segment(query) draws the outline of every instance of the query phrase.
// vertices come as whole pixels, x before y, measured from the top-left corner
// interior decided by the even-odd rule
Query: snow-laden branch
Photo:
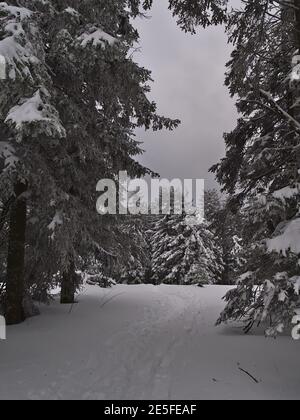
[[[99,46],[99,45],[103,48],[105,48],[107,44],[111,46],[113,46],[117,41],[117,39],[108,34],[101,29],[97,28],[93,28],[93,30],[89,33],[84,33],[77,38],[81,45],[84,48],[91,43],[94,47]]]
[[[5,2],[0,2],[0,11],[8,14],[22,21],[30,17],[33,13],[32,11],[24,7],[20,7],[9,5]]]
[[[47,98],[49,95],[45,89],[38,89],[32,97],[23,99],[20,103],[12,108],[9,112],[5,120],[5,122],[13,126],[21,134],[26,127],[26,124],[37,123],[45,123],[45,133],[51,136],[65,137],[66,134],[65,130],[60,121],[59,116],[55,108],[48,103]]]
[[[21,7],[10,6],[4,2],[0,2],[0,23],[4,36],[1,37],[0,44],[0,55],[4,58],[6,66],[8,69],[8,77],[14,81],[18,76],[25,79],[31,78],[31,68],[33,64],[38,64],[39,61],[33,50],[32,44],[28,39],[23,26],[24,22],[30,19],[33,13],[33,12],[28,9]],[[34,31],[34,27],[32,25],[30,30]]]
[[[268,251],[271,252],[283,253],[283,255],[286,255],[288,250],[296,254],[300,254],[300,217],[284,224],[281,230],[281,234],[273,238],[268,240],[267,243]]]

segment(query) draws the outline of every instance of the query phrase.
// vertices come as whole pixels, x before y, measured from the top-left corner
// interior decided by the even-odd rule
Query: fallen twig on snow
[[[239,370],[249,376],[254,382],[258,384],[259,382],[259,380],[258,380],[252,375],[247,371],[239,366],[239,368],[238,366]]]

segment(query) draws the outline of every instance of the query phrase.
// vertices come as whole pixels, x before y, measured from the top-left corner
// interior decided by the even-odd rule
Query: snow
[[[5,58],[6,62],[10,67],[9,78],[15,80],[17,73],[24,74],[24,77],[29,77],[30,73],[28,67],[25,66],[24,69],[21,67],[24,63],[30,65],[30,55],[26,49],[19,44],[16,40],[15,36],[21,36],[21,28],[19,24],[16,31],[14,36],[9,36],[5,38],[0,41],[0,52],[1,56]],[[22,70],[20,73],[19,66]]]
[[[9,5],[5,2],[0,2],[0,11],[8,13],[8,14],[20,19],[20,21],[31,17],[32,13],[33,12],[28,9],[23,7],[20,7]]]
[[[67,7],[64,11],[67,13],[71,14],[72,16],[77,17],[79,16],[79,12],[74,9],[75,8]]]
[[[0,141],[0,159],[4,159],[4,167],[5,171],[10,169],[14,169],[17,163],[18,163],[18,159],[15,155],[15,149],[7,142]]]
[[[114,44],[117,40],[113,37],[102,30],[100,29],[94,28],[92,32],[90,33],[85,33],[78,37],[78,41],[80,42],[82,47],[86,47],[91,42],[93,46],[97,46],[99,45],[103,48],[105,48],[107,44],[111,46],[115,45]]]
[[[294,197],[299,194],[300,190],[298,183],[296,188],[286,187],[276,191],[272,194],[274,197],[275,198],[280,199],[284,201],[286,199],[290,199]]]
[[[292,336],[294,340],[300,340],[300,315],[298,314],[296,315],[295,315],[292,321],[293,324],[295,324],[295,326],[292,332]]]
[[[214,323],[225,304],[221,299],[228,289],[222,286],[209,286],[202,289],[194,286],[153,286],[149,285],[133,286],[118,285],[109,290],[86,285],[78,297],[78,304],[71,306],[62,306],[57,302],[48,307],[43,307],[41,316],[29,319],[24,324],[8,328],[6,341],[0,341],[0,399],[85,399],[190,399],[298,399],[300,394],[299,351],[300,342],[296,342],[288,335],[281,336],[276,340],[266,339],[262,330],[254,330],[251,335],[244,335],[238,325],[215,327]]]
[[[6,78],[6,60],[4,56],[0,55],[0,80],[5,80]]]
[[[65,137],[65,131],[60,122],[56,110],[42,99],[42,95],[41,89],[38,89],[31,98],[24,98],[21,103],[13,107],[9,112],[5,120],[6,123],[14,124],[17,130],[22,131],[24,127],[24,124],[28,123],[41,122],[49,124],[49,133],[54,135],[58,135],[61,137]],[[48,96],[48,92],[43,88],[43,96],[46,97]]]
[[[292,68],[293,66],[292,72],[290,76],[290,81],[291,83],[295,82],[299,82],[300,78],[300,55],[296,54],[298,55],[293,56],[292,61]]]
[[[295,294],[298,295],[300,294],[299,291],[300,293],[300,278],[299,276],[295,276],[290,279],[290,280],[294,285]]]
[[[33,96],[33,97],[28,99],[24,99],[21,104],[16,106],[11,109],[5,121],[6,122],[12,121],[15,124],[17,129],[21,129],[23,124],[29,122],[40,121],[44,119],[42,112],[44,105],[41,97],[39,89]]]
[[[48,225],[48,229],[52,231],[55,231],[56,227],[59,226],[63,225],[63,218],[62,213],[61,211],[57,211],[51,223]]]
[[[23,45],[26,38],[22,24],[25,19],[29,19],[33,13],[30,10],[22,7],[9,6],[4,2],[0,2],[0,12],[8,16],[6,16],[1,18],[1,22],[3,29],[7,36],[0,40],[0,54],[5,60],[5,65],[9,68],[8,75],[9,79],[16,80],[17,75],[26,79],[31,78],[30,68],[33,63],[37,63],[38,59],[34,56],[31,43],[27,44],[27,48]],[[33,32],[34,28],[32,25],[31,29]]]
[[[267,241],[268,252],[277,251],[275,252],[286,254],[288,250],[296,254],[300,254],[300,218],[296,218],[286,224],[282,230],[281,234]]]

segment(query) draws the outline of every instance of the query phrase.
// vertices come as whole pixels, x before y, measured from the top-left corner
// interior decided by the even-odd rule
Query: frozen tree
[[[245,319],[247,323],[246,331],[256,323],[269,322],[268,334],[273,336],[291,327],[300,304],[299,295],[299,256],[300,252],[299,181],[300,168],[299,137],[300,124],[299,99],[300,1],[283,2],[279,1],[256,0],[245,1],[239,10],[234,11],[231,15],[228,28],[230,40],[236,45],[228,66],[227,83],[232,95],[238,95],[237,107],[241,115],[236,128],[225,136],[227,155],[214,169],[220,182],[231,197],[231,202],[238,208],[243,208],[251,237],[251,254],[247,271],[240,277],[237,289],[229,292],[226,298],[228,304],[219,321],[226,321],[230,319]]]
[[[96,194],[95,187],[98,180],[103,177],[114,177],[119,170],[127,170],[131,176],[140,176],[148,171],[134,161],[134,157],[141,152],[139,144],[134,138],[133,133],[136,127],[159,129],[176,127],[178,122],[156,115],[156,104],[149,101],[146,96],[149,91],[150,72],[138,66],[133,60],[130,52],[139,36],[129,22],[136,13],[131,7],[131,1],[73,1],[72,8],[60,1],[24,1],[0,3],[2,38],[0,45],[0,52],[6,59],[6,80],[1,80],[1,128],[2,136],[0,152],[2,158],[1,183],[8,185],[14,199],[10,207],[10,225],[8,243],[6,294],[6,315],[9,323],[20,322],[23,318],[21,301],[24,294],[24,262],[26,236],[30,245],[28,254],[31,268],[30,282],[38,281],[43,273],[60,272],[62,284],[62,303],[73,302],[76,284],[75,269],[84,256],[102,247],[107,247],[115,241],[109,219],[101,220],[95,211]]]
[[[42,38],[39,33],[39,29],[34,11],[24,7],[17,6],[14,2],[0,4],[1,12],[0,20],[2,35],[0,43],[0,53],[5,59],[6,78],[1,81],[1,96],[0,100],[1,118],[0,124],[1,132],[0,154],[2,158],[1,169],[1,184],[6,186],[10,194],[10,215],[8,239],[7,273],[6,292],[6,318],[8,324],[19,322],[23,319],[22,306],[24,291],[23,277],[24,273],[25,235],[27,209],[29,173],[33,174],[30,168],[36,161],[40,161],[42,156],[38,140],[41,136],[45,145],[54,139],[58,140],[64,138],[66,133],[52,101],[51,90],[51,81],[46,64]],[[37,169],[42,173],[43,169],[40,165]]]
[[[245,239],[243,225],[243,217],[242,213],[231,208],[227,199],[222,200],[220,194],[215,190],[209,190],[205,192],[205,213],[210,229],[214,234],[217,239],[217,242],[221,250],[221,258],[220,263],[223,268],[219,278],[219,283],[227,285],[230,284],[234,284],[238,277],[243,271],[246,262]]]
[[[204,221],[196,225],[189,223],[187,214],[180,215],[173,214],[162,217],[154,224],[151,237],[152,261],[152,279],[155,284],[164,283],[184,285],[187,284],[209,284],[216,283],[222,270],[220,263],[220,250],[214,239],[213,233],[209,230],[207,222]]]
[[[122,225],[122,235],[126,235],[122,242],[126,248],[126,252],[123,256],[123,262],[119,268],[120,271],[118,276],[121,282],[128,284],[141,284],[147,282],[148,273],[150,269],[151,261],[150,247],[148,233],[148,224],[149,226],[148,216],[128,216]]]
[[[224,266],[224,269],[221,280],[222,284],[235,284],[239,275],[244,272],[247,259],[247,251],[248,243],[243,223],[244,219],[242,212],[232,212],[228,202],[226,200],[218,216],[215,233],[219,240],[219,244],[222,249],[222,254]]]

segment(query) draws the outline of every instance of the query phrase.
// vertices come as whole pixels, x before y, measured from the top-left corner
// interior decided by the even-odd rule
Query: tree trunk
[[[9,239],[8,247],[7,268],[6,288],[5,309],[5,316],[7,325],[12,325],[21,323],[25,320],[23,309],[24,285],[24,271],[25,249],[26,217],[26,198],[22,195],[27,189],[26,184],[18,183],[15,187],[16,200],[12,206],[10,214]]]
[[[75,266],[73,262],[69,264],[69,268],[64,272],[62,276],[61,289],[61,304],[71,304],[75,303],[76,281],[76,277]]]

